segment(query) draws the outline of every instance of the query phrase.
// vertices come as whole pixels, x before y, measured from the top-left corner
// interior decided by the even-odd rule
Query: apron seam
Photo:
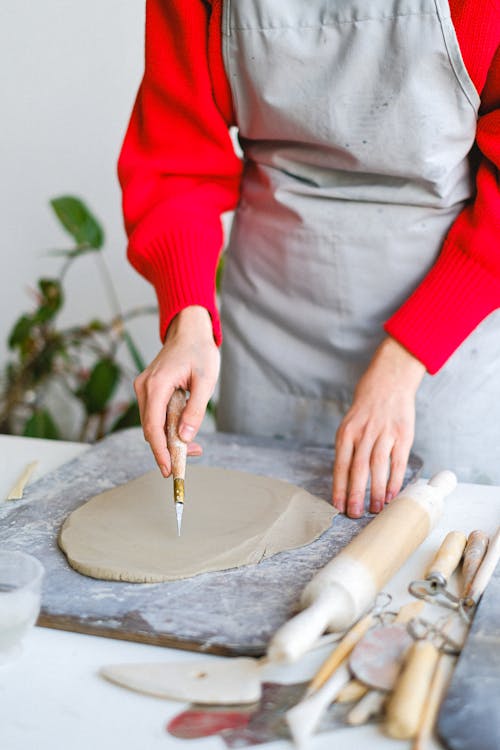
[[[339,20],[314,24],[301,24],[289,25],[283,24],[272,26],[274,25],[243,26],[235,25],[231,26],[231,31],[268,31],[312,29],[359,24],[367,22],[393,20],[400,18],[430,16],[436,16],[434,11],[399,13],[372,17],[370,16],[346,20]]]
[[[233,109],[236,122],[236,126],[238,126],[237,115],[240,105],[238,87],[233,85],[233,78],[237,77],[232,64],[230,51],[229,47],[233,28],[231,24],[231,0],[224,0],[223,5],[221,22],[222,40],[222,48],[224,64],[229,85],[233,101]]]
[[[471,78],[464,62],[450,13],[448,0],[434,0],[437,14],[445,47],[450,65],[456,79],[461,89],[475,113],[477,119],[480,103],[480,96]],[[442,5],[446,4],[447,12],[443,13]]]

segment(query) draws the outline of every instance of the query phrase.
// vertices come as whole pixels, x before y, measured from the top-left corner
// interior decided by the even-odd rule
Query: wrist
[[[382,341],[374,357],[382,364],[390,369],[394,377],[398,379],[401,383],[417,390],[426,372],[426,366],[395,339],[391,337],[387,337]]]
[[[212,322],[211,316],[207,309],[201,306],[194,305],[182,309],[172,320],[168,328],[165,338],[165,343],[176,336],[186,334],[191,337],[195,336],[197,337],[208,338],[212,341],[214,341]]]

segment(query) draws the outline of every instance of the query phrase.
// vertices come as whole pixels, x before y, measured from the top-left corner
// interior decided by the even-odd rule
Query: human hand
[[[183,309],[169,326],[164,345],[154,360],[135,380],[134,387],[137,396],[145,440],[149,443],[162,474],[166,477],[171,473],[171,463],[166,440],[165,427],[167,407],[174,390],[180,388],[190,391],[190,397],[181,416],[178,430],[180,438],[188,444],[188,455],[197,455],[201,454],[201,447],[192,442],[202,422],[208,402],[213,393],[219,372],[220,356],[213,337],[211,318],[206,308],[194,306]]]
[[[400,491],[414,435],[416,392],[425,373],[425,366],[392,338],[386,338],[378,348],[369,366],[356,387],[353,402],[337,431],[335,447],[336,451],[333,472],[333,503],[336,508],[354,518],[360,517],[364,510],[364,500],[368,479],[371,474],[370,512],[378,513]]]

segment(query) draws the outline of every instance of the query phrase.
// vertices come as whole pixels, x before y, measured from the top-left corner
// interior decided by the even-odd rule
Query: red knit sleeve
[[[500,54],[498,46],[500,42],[500,29],[498,10],[490,0],[473,0],[462,2],[455,1],[450,7],[457,7],[454,21],[466,65],[482,99],[475,141],[479,151],[479,164],[476,175],[476,189],[473,199],[459,215],[450,230],[436,263],[412,295],[384,326],[386,331],[396,339],[425,364],[430,373],[436,373],[464,340],[483,319],[500,306]]]
[[[214,101],[213,88],[223,89],[222,81],[212,81],[213,69],[220,76],[223,71],[222,60],[216,61],[210,69],[208,58],[209,34],[210,14],[203,0],[146,0],[145,70],[118,161],[118,174],[123,193],[123,213],[128,239],[128,257],[133,266],[154,285],[158,298],[160,314],[160,333],[162,341],[172,317],[188,305],[201,305],[211,313],[216,342],[221,340],[220,324],[215,298],[215,272],[223,238],[220,216],[222,212],[233,209],[238,201],[242,163],[235,154],[229,134],[230,116],[229,96],[223,104]],[[218,12],[219,4],[214,2],[214,12]]]

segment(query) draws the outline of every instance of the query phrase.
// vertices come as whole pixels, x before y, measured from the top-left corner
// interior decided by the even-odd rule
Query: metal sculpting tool
[[[453,609],[457,608],[459,599],[447,589],[449,579],[458,566],[462,558],[467,541],[466,535],[459,531],[451,531],[447,535],[427,570],[425,580],[417,580],[410,582],[409,591],[414,597]]]
[[[178,536],[181,536],[181,531],[185,494],[185,476],[187,452],[187,444],[181,440],[178,434],[178,429],[179,421],[186,404],[186,395],[183,389],[176,389],[171,398],[167,408],[166,430],[167,438],[167,447],[170,453],[173,482],[174,502],[175,504]]]

